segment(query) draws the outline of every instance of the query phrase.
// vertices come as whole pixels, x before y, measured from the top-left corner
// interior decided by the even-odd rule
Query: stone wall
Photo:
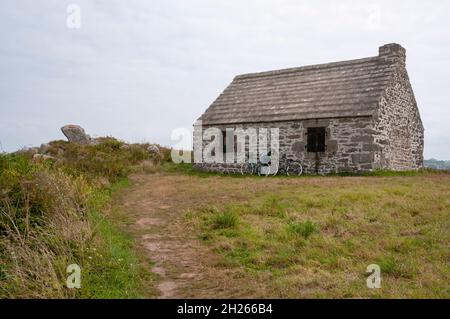
[[[262,128],[279,128],[279,136],[280,156],[284,154],[289,158],[301,164],[305,173],[318,173],[320,174],[342,172],[355,172],[368,171],[374,169],[374,152],[377,146],[373,143],[374,123],[372,117],[354,117],[350,118],[343,118],[293,121],[274,123],[258,123],[233,125],[213,125],[223,131],[227,128],[240,128],[245,129],[252,127],[258,130]],[[326,127],[326,148],[325,152],[315,153],[310,153],[306,151],[306,133],[308,127]],[[210,164],[196,165],[205,170],[219,172],[239,172],[241,168],[241,164],[219,163],[214,163]],[[194,135],[194,143],[198,143],[199,135]],[[206,146],[207,141],[203,141],[203,146]],[[204,130],[209,127],[205,126]]]
[[[304,172],[309,173],[359,172],[377,169],[406,170],[417,169],[423,166],[424,131],[415,99],[405,66],[406,62],[406,50],[397,44],[388,44],[379,48],[379,63],[389,68],[392,72],[392,76],[386,79],[386,88],[373,115],[324,119],[258,123],[234,125],[222,125],[214,126],[222,130],[229,128],[279,128],[279,142],[280,156],[284,155],[302,165]],[[307,127],[326,127],[326,147],[325,152],[315,153],[306,152]],[[205,170],[223,172],[227,171],[238,172],[242,168],[242,164],[229,164],[214,163],[197,165]],[[194,144],[201,142],[201,137],[194,132]],[[204,146],[209,143],[203,140]]]
[[[375,166],[386,169],[397,170],[410,170],[423,168],[424,129],[420,117],[413,92],[409,80],[406,69],[401,64],[391,80],[380,102],[378,112],[375,116],[375,132],[374,136],[376,151],[374,154],[375,158]]]

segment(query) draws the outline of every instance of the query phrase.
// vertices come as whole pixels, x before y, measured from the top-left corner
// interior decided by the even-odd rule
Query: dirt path
[[[448,190],[448,175],[436,175],[409,177],[368,177],[266,178],[218,176],[189,176],[184,173],[165,173],[131,176],[131,186],[115,193],[112,214],[124,229],[135,238],[136,245],[148,258],[151,270],[159,276],[148,288],[148,297],[173,298],[270,298],[360,297],[383,296],[390,297],[445,296],[445,270],[444,263],[445,247],[443,243],[427,249],[409,245],[412,239],[405,240],[406,236],[425,242],[441,242],[446,229],[443,223],[448,214],[445,206]],[[198,239],[199,231],[191,226],[186,216],[189,211],[193,214],[198,213],[198,208],[213,205],[223,209],[225,202],[250,202],[257,198],[269,200],[269,206],[273,198],[286,201],[291,207],[290,215],[304,221],[311,219],[321,226],[315,236],[299,240],[287,238],[282,231],[278,237],[269,232],[287,229],[289,218],[278,220],[258,214],[245,214],[237,229],[239,236],[228,241],[223,236],[209,242]],[[416,267],[398,270],[417,281],[424,281],[424,289],[412,284],[410,277],[385,275],[383,295],[366,290],[364,273],[367,265],[392,254],[394,247],[399,259],[393,259],[393,265],[421,265],[425,273],[416,272]],[[261,263],[269,261],[275,266],[270,270],[253,271],[234,258],[226,258],[214,248],[226,252],[238,248],[242,243],[260,251]],[[268,231],[266,238],[253,238],[252,230]],[[419,255],[419,259],[411,258],[411,251]],[[423,229],[434,230],[416,236]],[[197,224],[205,226],[198,218],[193,218]],[[394,219],[402,221],[398,225],[391,223]],[[272,253],[275,259],[265,259]],[[421,264],[417,264],[418,260],[428,260]],[[291,248],[300,244],[299,250]],[[302,259],[295,259],[300,252]],[[275,222],[274,228],[269,227]]]
[[[115,206],[127,215],[128,224],[125,229],[134,236],[139,247],[145,250],[149,258],[154,264],[152,271],[158,275],[159,279],[156,287],[160,292],[160,298],[193,298],[248,297],[252,295],[252,283],[246,283],[241,270],[223,266],[223,260],[219,256],[208,251],[207,247],[196,238],[194,232],[187,227],[184,218],[188,209],[232,199],[237,199],[236,192],[225,192],[214,187],[214,180],[204,184],[199,177],[157,174],[131,176],[131,186],[119,192],[115,197]]]

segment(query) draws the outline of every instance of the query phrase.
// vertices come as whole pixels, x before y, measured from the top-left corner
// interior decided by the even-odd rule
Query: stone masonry
[[[382,88],[376,96],[376,105],[367,108],[367,112],[355,111],[353,115],[335,110],[333,116],[303,118],[275,121],[266,120],[257,122],[251,121],[242,122],[229,120],[221,124],[219,119],[214,123],[206,122],[203,126],[203,130],[213,126],[224,131],[228,128],[254,128],[258,130],[262,128],[279,128],[279,144],[280,156],[284,155],[288,158],[300,163],[305,173],[319,173],[364,172],[376,169],[403,170],[414,170],[423,167],[424,130],[405,66],[405,50],[397,44],[390,44],[381,47],[376,62],[384,68],[389,71],[389,76],[379,79]],[[313,127],[325,127],[325,152],[307,152],[307,129]],[[242,165],[229,163],[212,163],[199,165],[202,169],[217,172],[238,172]],[[202,136],[194,134],[194,144],[199,145]],[[219,114],[224,111],[219,108],[214,115]],[[203,146],[207,145],[210,141],[203,140]],[[246,147],[247,151],[250,145],[248,140]],[[370,86],[364,90],[371,90]]]

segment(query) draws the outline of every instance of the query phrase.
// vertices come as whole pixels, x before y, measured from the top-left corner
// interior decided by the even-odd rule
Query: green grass
[[[299,235],[305,238],[305,239],[312,235],[314,233],[318,231],[318,228],[316,224],[310,221],[306,221],[304,222],[292,222],[288,224],[288,228],[290,232],[296,235]]]
[[[86,298],[139,298],[148,294],[144,289],[154,280],[153,276],[142,264],[134,248],[132,238],[119,231],[115,225],[101,211],[102,207],[111,199],[108,191],[98,192],[93,200],[95,208],[91,212],[89,217],[96,230],[99,239],[95,245],[88,250],[87,261],[82,269],[82,288],[77,292],[79,297]],[[122,180],[119,184],[113,185],[114,191],[127,185],[127,180]]]
[[[13,154],[0,154],[0,297],[7,298],[134,298],[151,295],[153,277],[144,268],[132,240],[115,227],[114,219],[104,213],[108,207],[113,192],[128,185],[127,176],[135,166],[152,159],[146,149],[147,145],[134,144],[127,145],[112,138],[105,138],[95,145],[78,145],[60,141],[52,142],[47,147],[46,153],[56,158],[42,162],[34,162],[30,153],[24,151]],[[76,263],[81,267],[81,289],[70,289],[66,287],[66,266]]]
[[[264,288],[263,296],[274,297],[331,297],[446,298],[450,297],[448,286],[450,275],[448,264],[448,246],[450,242],[450,179],[447,174],[437,174],[433,172],[402,176],[326,177],[288,179],[225,179],[222,184],[223,189],[231,190],[231,184],[245,199],[224,205],[215,215],[232,212],[240,221],[230,232],[209,227],[210,217],[207,209],[191,212],[189,221],[211,249],[222,256],[234,267],[243,267],[251,278]],[[366,288],[366,267],[373,263],[381,267],[382,287],[379,291]],[[250,188],[259,190],[248,192],[241,191]]]
[[[218,173],[207,172],[196,169],[193,165],[188,163],[184,163],[176,164],[172,162],[164,162],[161,166],[162,170],[167,173],[173,173],[199,177],[207,177],[216,176],[217,174]]]
[[[209,199],[232,198],[220,208],[210,207],[191,212],[190,219],[199,238],[234,267],[245,270],[251,281],[265,288],[264,296],[288,297],[450,297],[448,283],[450,279],[448,263],[450,196],[450,174],[432,171],[402,172],[375,171],[364,176],[300,177],[267,177],[232,175],[217,175],[196,170],[189,164],[176,165],[168,162],[170,150],[164,148],[162,157],[154,158],[147,153],[145,144],[128,145],[111,138],[105,138],[99,144],[82,146],[60,141],[50,143],[47,152],[58,159],[35,163],[28,152],[0,154],[0,298],[136,298],[153,295],[153,277],[143,265],[143,258],[133,245],[133,240],[116,227],[117,221],[113,213],[106,214],[111,195],[117,190],[128,186],[127,176],[138,166],[150,162],[162,162],[161,166],[141,166],[144,171],[159,171],[164,174],[199,177],[189,191],[197,192],[206,185]],[[383,289],[375,291],[365,288],[365,267],[373,263],[380,264]],[[65,286],[67,264],[76,263],[81,266],[82,286],[80,290],[69,290]],[[190,201],[188,192],[183,200]]]
[[[194,165],[189,163],[184,163],[176,164],[169,161],[165,161],[161,167],[164,172],[173,173],[181,173],[187,175],[201,177],[221,176],[239,178],[254,178],[287,179],[310,178],[314,178],[318,176],[315,174],[304,173],[303,175],[299,176],[290,175],[290,176],[278,174],[280,175],[265,177],[267,176],[259,176],[256,174],[245,174],[243,175],[239,173],[223,174],[212,172],[203,171],[194,167]],[[352,172],[330,173],[325,176],[342,177],[359,177],[363,176],[370,177],[384,177],[407,176],[424,176],[432,174],[446,174],[450,175],[450,171],[445,171],[428,168],[418,170],[402,171],[397,171],[378,169],[368,172]]]
[[[219,212],[215,214],[214,215],[211,220],[211,225],[213,229],[221,229],[232,228],[236,227],[238,223],[238,219],[237,215],[231,212],[226,211],[224,212]]]
[[[135,249],[133,239],[128,235],[119,230],[113,222],[114,218],[111,216],[105,216],[102,210],[109,202],[113,193],[128,186],[128,179],[123,178],[115,183],[108,189],[96,191],[91,197],[90,201],[91,209],[89,215],[89,221],[94,227],[97,239],[93,245],[87,249],[87,253],[82,270],[82,284],[81,288],[77,293],[77,297],[84,298],[116,299],[131,298],[141,298],[148,295],[148,291],[144,291],[154,282],[154,275],[144,266]]]
[[[151,159],[150,153],[146,150],[147,144],[132,144],[128,145],[111,137],[101,139],[98,144],[90,145],[79,145],[63,141],[56,141],[50,142],[46,153],[60,159],[53,165],[61,167],[68,173],[75,176],[81,174],[91,177],[102,177],[107,178],[110,182],[114,182],[119,179],[126,177],[131,171],[133,166],[145,160]]]

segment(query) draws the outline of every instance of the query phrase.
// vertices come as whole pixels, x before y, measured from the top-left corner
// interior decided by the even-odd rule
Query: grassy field
[[[449,268],[450,218],[450,175],[425,172],[400,174],[410,176],[394,176],[269,178],[247,177],[215,177],[186,171],[218,197],[236,198],[216,206],[206,199],[201,208],[188,210],[185,219],[208,249],[224,258],[224,264],[218,267],[227,267],[241,270],[241,275],[258,287],[255,296],[292,298],[303,297],[362,298],[366,297],[409,298],[449,298],[450,272]],[[378,264],[381,269],[381,289],[368,289],[366,285],[366,267],[370,264]],[[194,186],[191,192],[199,191]],[[198,194],[193,194],[189,197],[196,198]]]
[[[78,145],[60,141],[53,142],[42,148],[48,158],[36,160],[29,149],[12,154],[0,154],[0,298],[133,298],[147,296],[145,289],[147,283],[153,280],[152,274],[142,265],[131,238],[119,230],[109,216],[111,195],[117,190],[126,186],[128,175],[132,172],[145,172],[153,170],[162,158],[155,159],[147,150],[148,144],[126,144],[112,138],[104,138],[94,145]],[[69,289],[66,285],[67,274],[66,269],[71,263],[81,266],[81,289]]]
[[[105,138],[95,145],[76,145],[60,141],[50,143],[44,150],[49,159],[37,160],[27,151],[10,154],[0,154],[0,298],[80,298],[201,297],[350,298],[370,297],[375,298],[449,298],[450,190],[450,174],[430,171],[396,173],[379,171],[363,176],[325,176],[271,177],[220,175],[195,171],[190,165],[176,165],[168,162],[170,150],[166,149],[156,157],[148,152],[148,144],[126,144],[111,138]],[[82,289],[67,289],[66,284],[66,267],[74,262],[82,268]],[[367,289],[366,284],[366,266],[377,263],[381,269],[381,289]]]

